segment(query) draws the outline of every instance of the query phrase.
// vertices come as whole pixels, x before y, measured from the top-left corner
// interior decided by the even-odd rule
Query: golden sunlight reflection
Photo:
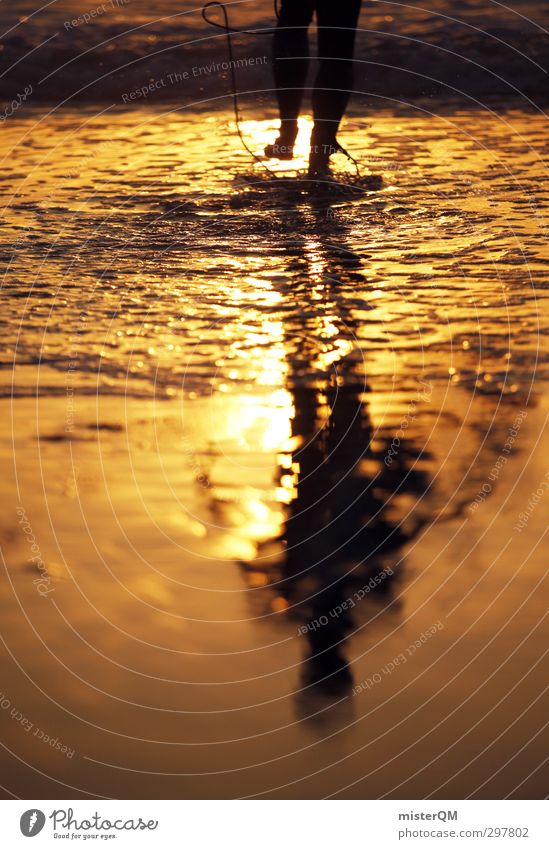
[[[224,390],[221,396],[215,391],[210,401],[207,420],[202,422],[200,428],[216,446],[216,459],[210,472],[210,494],[216,507],[216,517],[228,532],[222,552],[226,558],[237,555],[242,562],[251,562],[257,555],[257,545],[280,536],[285,517],[280,507],[289,503],[293,496],[293,481],[290,475],[275,482],[276,459],[292,442],[292,422],[295,412],[292,395],[285,387],[288,369],[283,321],[261,317],[255,306],[248,314],[244,326],[239,317],[234,325],[229,322],[223,329],[228,338],[239,337],[235,349],[239,366],[227,375],[254,382],[255,392],[241,394],[228,384],[221,384]],[[262,279],[260,289],[264,304],[276,305],[281,297],[269,281]],[[260,586],[264,581],[259,572],[251,570],[247,577],[250,586]],[[237,445],[240,453],[237,460],[230,461],[231,445]]]
[[[322,247],[321,243],[315,239],[307,238],[304,245],[305,254],[308,262],[310,279],[312,283],[317,283],[322,282],[323,275],[326,271],[327,266],[325,257],[321,249]],[[315,287],[316,291],[320,291],[318,287]]]
[[[272,171],[297,170],[302,170],[307,167],[309,151],[309,141],[312,128],[312,120],[307,116],[301,116],[298,121],[298,133],[294,147],[294,158],[290,163],[274,159],[268,161],[268,166]],[[252,149],[256,154],[260,155],[266,146],[273,141],[277,133],[278,122],[270,120],[244,120],[239,123],[244,136]],[[262,168],[258,162],[255,167]]]

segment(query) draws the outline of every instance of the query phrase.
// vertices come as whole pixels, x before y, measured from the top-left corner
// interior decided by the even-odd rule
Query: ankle
[[[278,139],[280,143],[293,145],[296,139],[298,132],[298,128],[297,121],[283,121],[280,126]]]
[[[329,157],[320,156],[316,154],[311,154],[309,158],[308,167],[308,172],[309,176],[330,176],[330,164]]]

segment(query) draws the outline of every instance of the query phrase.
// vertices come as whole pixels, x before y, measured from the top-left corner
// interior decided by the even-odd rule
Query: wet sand
[[[93,108],[16,116],[2,128],[9,152],[3,163],[3,329],[0,446],[3,467],[1,535],[5,572],[1,595],[4,648],[0,720],[9,793],[28,798],[121,797],[249,797],[536,798],[545,795],[543,657],[547,643],[544,538],[547,521],[547,232],[543,118],[534,113],[455,110],[438,118],[417,108],[348,119],[342,138],[368,173],[384,179],[378,190],[310,193],[289,167],[274,166],[287,182],[274,184],[237,144],[230,114],[168,109],[109,110],[108,119]],[[273,137],[271,118],[243,124],[254,150]],[[341,182],[348,186],[353,176],[340,160]],[[305,156],[308,121],[303,122],[300,144]]]

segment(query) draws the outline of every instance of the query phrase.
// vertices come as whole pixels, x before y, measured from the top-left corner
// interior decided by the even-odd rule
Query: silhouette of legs
[[[292,159],[293,147],[297,133],[297,121],[301,107],[309,65],[309,51],[308,28],[312,20],[315,7],[315,0],[283,0],[280,10],[278,23],[273,42],[274,75],[281,126],[277,141],[266,148],[266,154],[283,159]]]
[[[297,129],[297,121],[302,104],[309,64],[308,28],[316,11],[318,30],[318,54],[319,64],[312,95],[314,126],[311,141],[311,153],[310,170],[320,170],[322,165],[327,166],[329,156],[337,150],[336,133],[348,102],[353,82],[353,52],[361,0],[282,0],[279,19],[273,42],[274,72],[281,126],[278,140],[266,149],[266,154],[291,160]]]
[[[318,0],[316,7],[317,12],[319,69],[315,81],[312,97],[314,124],[311,140],[311,156],[327,163],[329,156],[337,150],[336,134],[349,100],[353,84],[353,57],[356,29],[362,0]]]

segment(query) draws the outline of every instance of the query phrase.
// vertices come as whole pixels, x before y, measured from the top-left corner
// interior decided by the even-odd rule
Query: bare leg
[[[353,56],[356,30],[361,4],[361,0],[317,0],[318,46],[319,68],[316,78],[312,97],[314,124],[311,140],[310,171],[314,173],[327,169],[330,155],[337,150],[336,134],[349,100],[353,85]]]
[[[273,42],[274,74],[280,118],[280,130],[279,137],[273,145],[268,145],[265,151],[266,155],[287,159],[291,159],[298,126],[297,121],[301,108],[309,64],[308,26],[311,22],[315,6],[314,0],[283,0],[278,23]]]

